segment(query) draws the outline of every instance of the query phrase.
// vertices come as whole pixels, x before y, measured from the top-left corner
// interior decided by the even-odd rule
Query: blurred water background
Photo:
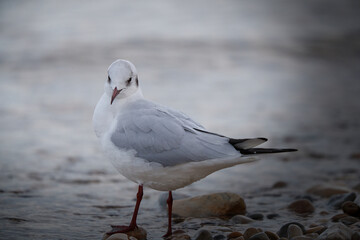
[[[222,191],[231,191],[250,197],[280,180],[288,183],[290,196],[317,183],[332,183],[350,187],[360,182],[360,96],[360,5],[358,1],[197,1],[47,1],[36,0],[32,1],[0,1],[0,239],[99,239],[111,224],[127,223],[132,213],[137,186],[119,175],[103,155],[91,125],[93,109],[101,95],[108,65],[118,58],[128,59],[136,65],[142,90],[147,98],[183,111],[212,131],[232,137],[262,136],[270,139],[267,147],[292,147],[300,149],[299,153],[267,156],[261,161],[220,171],[177,192],[191,196]],[[159,192],[145,188],[145,196],[140,213],[139,224],[147,229],[150,239],[156,239],[165,232],[166,214],[158,205]],[[249,202],[249,208],[257,208],[259,202],[264,210],[281,206],[282,198],[272,199],[261,196]]]

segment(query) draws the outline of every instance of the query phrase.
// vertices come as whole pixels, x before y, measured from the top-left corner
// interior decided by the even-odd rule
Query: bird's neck
[[[137,88],[137,90],[135,92],[128,96],[124,98],[121,98],[116,101],[114,101],[112,105],[114,109],[118,109],[124,107],[122,106],[130,102],[132,102],[141,99],[143,99],[144,98],[142,92],[140,88]]]
[[[142,92],[139,87],[133,94],[122,99],[118,99],[111,104],[110,103],[111,99],[105,92],[102,96],[95,109],[93,117],[93,126],[96,134],[100,139],[108,131],[111,126],[111,123],[115,117],[119,114],[124,106],[128,103],[134,101],[139,100],[144,98]]]

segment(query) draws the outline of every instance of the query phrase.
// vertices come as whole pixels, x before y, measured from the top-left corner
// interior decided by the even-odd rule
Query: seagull
[[[112,226],[112,230],[107,234],[124,233],[134,230],[138,227],[136,222],[141,200],[143,196],[143,187],[148,187],[156,190],[168,192],[167,204],[168,208],[168,228],[166,234],[162,237],[169,237],[172,233],[171,219],[173,198],[172,191],[186,186],[205,177],[218,170],[253,161],[256,160],[252,157],[256,154],[288,152],[297,151],[293,149],[256,148],[256,146],[266,142],[267,138],[243,138],[237,139],[228,137],[208,131],[204,127],[181,112],[145,99],[139,85],[138,74],[134,65],[126,60],[118,59],[109,66],[107,79],[104,88],[104,92],[95,108],[93,118],[93,126],[95,133],[100,140],[103,151],[115,167],[123,176],[139,185],[136,203],[132,218],[128,226]]]

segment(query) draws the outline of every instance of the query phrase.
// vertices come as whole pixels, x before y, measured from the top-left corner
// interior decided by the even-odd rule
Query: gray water
[[[183,111],[212,131],[232,137],[262,136],[271,139],[264,147],[292,147],[301,150],[296,153],[267,156],[255,163],[222,170],[177,192],[191,196],[223,191],[232,191],[244,196],[250,210],[280,211],[287,201],[316,183],[328,183],[351,188],[360,182],[359,146],[360,120],[360,29],[359,4],[355,1],[308,1],[294,2],[274,1],[270,2],[248,1],[198,1],[194,2],[142,1],[131,3],[122,1],[0,1],[0,239],[99,239],[111,224],[127,224],[132,213],[137,186],[117,173],[101,152],[100,145],[93,132],[91,122],[94,107],[102,93],[108,65],[118,58],[128,59],[136,65],[142,90],[147,98]],[[165,233],[166,213],[158,205],[159,192],[145,188],[145,197],[140,210],[139,224],[148,231],[149,239],[156,239]],[[278,180],[287,182],[289,186],[279,199],[260,194]],[[276,230],[282,222],[293,220],[285,217],[276,222],[263,222],[266,228]],[[180,229],[182,224],[175,224],[175,228]],[[184,230],[191,234],[196,230]]]

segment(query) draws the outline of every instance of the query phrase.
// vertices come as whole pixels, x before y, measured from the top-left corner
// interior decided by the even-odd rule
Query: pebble
[[[270,240],[267,235],[263,232],[258,232],[260,233],[257,233],[250,237],[248,240]]]
[[[270,213],[272,214],[268,214],[267,217],[269,219],[273,219],[279,217],[280,215],[276,213]]]
[[[347,214],[343,213],[339,214],[337,214],[332,217],[331,220],[334,222],[338,222],[340,219],[345,217],[348,216]]]
[[[136,239],[141,240],[146,240],[147,236],[147,233],[145,229],[141,227],[138,227],[138,228],[134,230],[127,233],[125,233],[129,236],[135,237]]]
[[[315,210],[314,206],[313,205],[309,200],[305,199],[301,199],[293,202],[289,205],[288,204],[288,209],[296,213],[301,214],[309,214],[314,212]]]
[[[246,216],[254,220],[263,220],[264,216],[263,214],[259,213],[253,213],[249,214]]]
[[[144,228],[140,227],[139,227],[134,230],[126,233],[127,234],[122,233],[118,233],[110,235],[104,233],[103,240],[121,240],[123,239],[123,235],[125,235],[128,237],[133,237],[139,240],[146,240],[147,234],[147,233]],[[126,239],[128,239],[127,237]]]
[[[105,239],[108,240],[128,240],[128,235],[127,235],[124,233],[118,233],[114,234],[110,236],[107,238]]]
[[[246,230],[243,235],[245,239],[246,240],[251,239],[249,238],[256,234],[260,232],[258,229],[252,227],[247,229]]]
[[[246,239],[242,236],[238,237],[233,239],[234,240],[244,240]]]
[[[233,216],[239,214],[245,214],[246,210],[246,206],[244,200],[238,194],[225,192],[226,193],[218,193],[183,199],[178,200],[174,200],[173,207],[173,214],[183,217],[210,217],[229,216]]]
[[[302,230],[298,225],[294,224],[290,224],[288,227],[287,233],[288,239],[291,239],[297,236],[301,236],[303,235],[303,231]]]
[[[330,198],[327,204],[335,209],[341,209],[342,204],[348,201],[354,201],[356,198],[356,193],[352,192],[351,193],[341,194],[335,195]]]
[[[278,240],[279,238],[279,236],[275,233],[269,231],[265,231],[265,233],[268,237],[270,240]]]
[[[215,235],[213,239],[216,240],[225,240],[226,238],[224,235],[220,234],[216,235]]]
[[[283,188],[287,187],[287,183],[283,181],[278,181],[274,183],[272,187],[273,188]]]
[[[346,240],[351,239],[352,234],[353,236],[353,231],[342,223],[335,223],[335,224],[331,226],[325,231],[321,234],[319,236],[317,239],[318,240]]]
[[[339,221],[344,224],[348,226],[360,221],[359,219],[351,216],[347,216],[345,217],[340,219]]]
[[[173,233],[170,239],[173,240],[191,240],[191,237],[184,232],[186,231],[180,230],[177,230],[173,231]]]
[[[328,212],[324,210],[320,212],[319,213],[319,214],[324,216],[325,215],[329,215],[329,212]]]
[[[250,218],[243,215],[237,215],[233,217],[229,220],[232,222],[236,224],[247,224],[253,222],[254,222],[254,220]]]
[[[191,237],[189,235],[185,234],[182,234],[178,235],[172,235],[170,239],[173,240],[191,240]]]
[[[316,233],[320,233],[320,234],[327,229],[325,228],[327,227],[323,226],[319,225],[321,226],[316,226],[308,229],[306,230],[306,234]]]
[[[293,240],[311,240],[314,239],[309,236],[296,236],[290,239]]]
[[[313,186],[305,191],[308,193],[313,194],[318,196],[327,198],[337,194],[342,194],[350,192],[350,190],[344,187],[336,186],[328,184],[320,184]]]
[[[359,183],[355,185],[354,186],[352,189],[358,192],[360,192],[360,183]]]
[[[360,159],[360,153],[353,153],[348,157],[351,159]]]
[[[316,199],[315,200],[314,196],[307,194],[303,194],[305,195],[299,195],[294,198],[298,200],[299,199],[306,199],[310,201],[310,202],[314,202]]]
[[[355,216],[360,215],[360,207],[355,203],[351,201],[347,201],[343,203],[341,207],[344,213],[345,213],[351,216]]]
[[[240,232],[234,232],[230,233],[227,237],[227,239],[232,239],[237,238],[242,236],[244,235]]]
[[[195,235],[195,240],[213,240],[213,238],[211,234],[208,230],[204,229],[201,229],[197,231]]]
[[[302,231],[302,234],[305,234],[305,228],[302,224],[295,222],[291,222],[289,223],[288,223],[282,226],[278,232],[277,233],[280,238],[283,237],[288,237],[288,229],[289,225],[295,224],[295,225],[299,226]]]

